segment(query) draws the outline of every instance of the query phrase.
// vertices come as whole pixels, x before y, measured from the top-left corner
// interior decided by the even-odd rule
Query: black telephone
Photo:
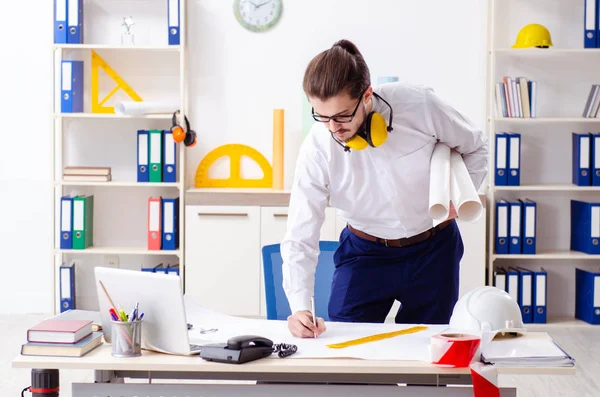
[[[270,356],[275,351],[273,342],[267,338],[253,335],[241,335],[228,340],[226,344],[221,343],[215,344],[203,345],[201,350],[200,357],[206,360],[210,361],[239,364]]]

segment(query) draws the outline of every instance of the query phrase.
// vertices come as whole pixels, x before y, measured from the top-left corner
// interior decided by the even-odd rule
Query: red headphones
[[[186,147],[191,147],[195,145],[197,136],[195,131],[191,130],[190,124],[186,116],[184,116],[186,126],[186,130],[177,123],[177,115],[181,112],[178,110],[173,114],[172,119],[172,125],[171,130],[173,138],[175,142],[179,143],[183,142]]]

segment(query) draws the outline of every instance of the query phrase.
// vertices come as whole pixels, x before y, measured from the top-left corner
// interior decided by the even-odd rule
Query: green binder
[[[84,249],[93,246],[93,228],[94,196],[92,195],[82,196],[84,195],[78,195],[73,198],[73,232],[72,243],[73,249]]]
[[[150,169],[149,178],[149,182],[162,182],[162,164],[163,160],[162,158],[163,148],[162,150],[163,142],[163,135],[162,130],[149,130],[149,163]]]

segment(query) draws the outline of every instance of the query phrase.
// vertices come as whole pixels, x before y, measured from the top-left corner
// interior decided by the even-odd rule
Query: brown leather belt
[[[355,229],[350,225],[348,225],[349,230],[354,234],[359,237],[370,241],[379,243],[389,247],[404,247],[424,241],[434,236],[439,231],[443,229],[452,223],[455,219],[451,219],[445,221],[434,227],[419,234],[406,238],[395,239],[389,240],[376,237]]]

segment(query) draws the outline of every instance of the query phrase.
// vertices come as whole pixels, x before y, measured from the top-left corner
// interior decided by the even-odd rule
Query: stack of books
[[[526,77],[520,77],[512,78],[505,76],[501,82],[497,82],[495,87],[496,109],[498,117],[525,118],[536,118],[536,112],[537,82],[528,80]]]
[[[94,331],[93,321],[87,320],[49,318],[27,330],[27,343],[23,344],[21,350],[21,355],[50,356],[77,357],[83,356],[102,344],[102,340],[103,333]]]
[[[63,173],[63,181],[74,181],[99,182],[106,182],[111,181],[111,167],[105,167],[65,166]]]
[[[599,94],[600,84],[592,84],[583,112],[582,117],[587,118],[596,118],[600,117],[600,115],[598,112],[600,105],[600,96]]]

